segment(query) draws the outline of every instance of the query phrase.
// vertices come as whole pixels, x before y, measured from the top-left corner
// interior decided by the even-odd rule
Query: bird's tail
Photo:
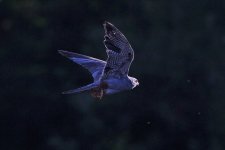
[[[70,94],[77,93],[81,92],[88,91],[99,86],[100,85],[96,83],[92,83],[90,84],[89,84],[85,86],[75,89],[62,92],[62,94]]]

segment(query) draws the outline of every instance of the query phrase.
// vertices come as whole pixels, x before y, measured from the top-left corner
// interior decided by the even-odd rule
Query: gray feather
[[[70,94],[82,92],[91,90],[92,89],[98,87],[99,84],[95,83],[91,83],[93,84],[89,84],[85,86],[75,89],[62,92],[62,94]]]
[[[64,56],[70,59],[74,62],[80,65],[89,70],[89,71],[92,75],[93,79],[94,77],[94,81],[95,81],[99,80],[102,75],[102,73],[106,64],[106,62],[102,60],[87,56],[79,54],[73,52],[69,52],[64,50],[58,50],[59,53]]]
[[[118,77],[127,76],[129,72],[129,69],[134,57],[134,53],[133,50],[125,36],[118,30],[115,26],[108,22],[106,22],[102,25],[104,25],[105,34],[104,38],[105,37],[104,43],[106,48],[107,56],[108,54],[107,63],[105,67],[104,72],[102,79],[103,78],[104,79],[108,78],[112,76],[114,77]]]

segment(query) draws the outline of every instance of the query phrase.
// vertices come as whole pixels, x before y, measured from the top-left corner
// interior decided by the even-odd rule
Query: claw
[[[108,84],[104,82],[102,82],[99,87],[94,88],[91,90],[91,94],[93,97],[99,99],[100,101],[105,94],[105,90],[108,88]]]
[[[93,89],[91,90],[91,94],[93,97],[98,99],[101,100],[104,94],[104,90],[99,88],[100,87]]]

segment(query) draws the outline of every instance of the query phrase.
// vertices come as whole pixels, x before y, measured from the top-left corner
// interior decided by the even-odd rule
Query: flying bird
[[[130,66],[134,58],[134,52],[131,46],[126,38],[114,25],[110,23],[105,21],[103,25],[105,31],[104,42],[103,42],[106,48],[106,52],[108,57],[106,61],[105,61],[88,56],[76,53],[63,50],[57,51],[62,55],[68,58],[74,62],[82,66],[88,70],[92,75],[93,79],[93,83],[87,85],[79,88],[63,92],[63,94],[69,94],[82,92],[86,91],[90,91],[92,96],[96,98],[101,99],[105,95],[117,93],[126,90],[130,90],[134,88],[140,84],[137,79],[133,77],[128,76]]]

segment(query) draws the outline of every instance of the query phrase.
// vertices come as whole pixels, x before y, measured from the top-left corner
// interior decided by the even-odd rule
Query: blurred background
[[[131,0],[115,1],[107,0],[103,1],[97,0],[90,1],[68,0],[64,1],[60,0],[0,0],[0,81],[1,85],[0,96],[0,150],[7,150],[225,150],[225,71],[225,1],[221,0],[148,0]],[[135,52],[135,59],[130,70],[130,75],[136,77],[141,85],[133,90],[104,97],[103,101],[96,101],[87,93],[71,95],[61,95],[62,91],[72,89],[92,82],[91,75],[83,68],[58,54],[57,50],[62,49],[84,54],[106,60],[105,48],[102,42],[104,34],[102,23],[106,20],[111,22],[123,32],[130,42]]]

